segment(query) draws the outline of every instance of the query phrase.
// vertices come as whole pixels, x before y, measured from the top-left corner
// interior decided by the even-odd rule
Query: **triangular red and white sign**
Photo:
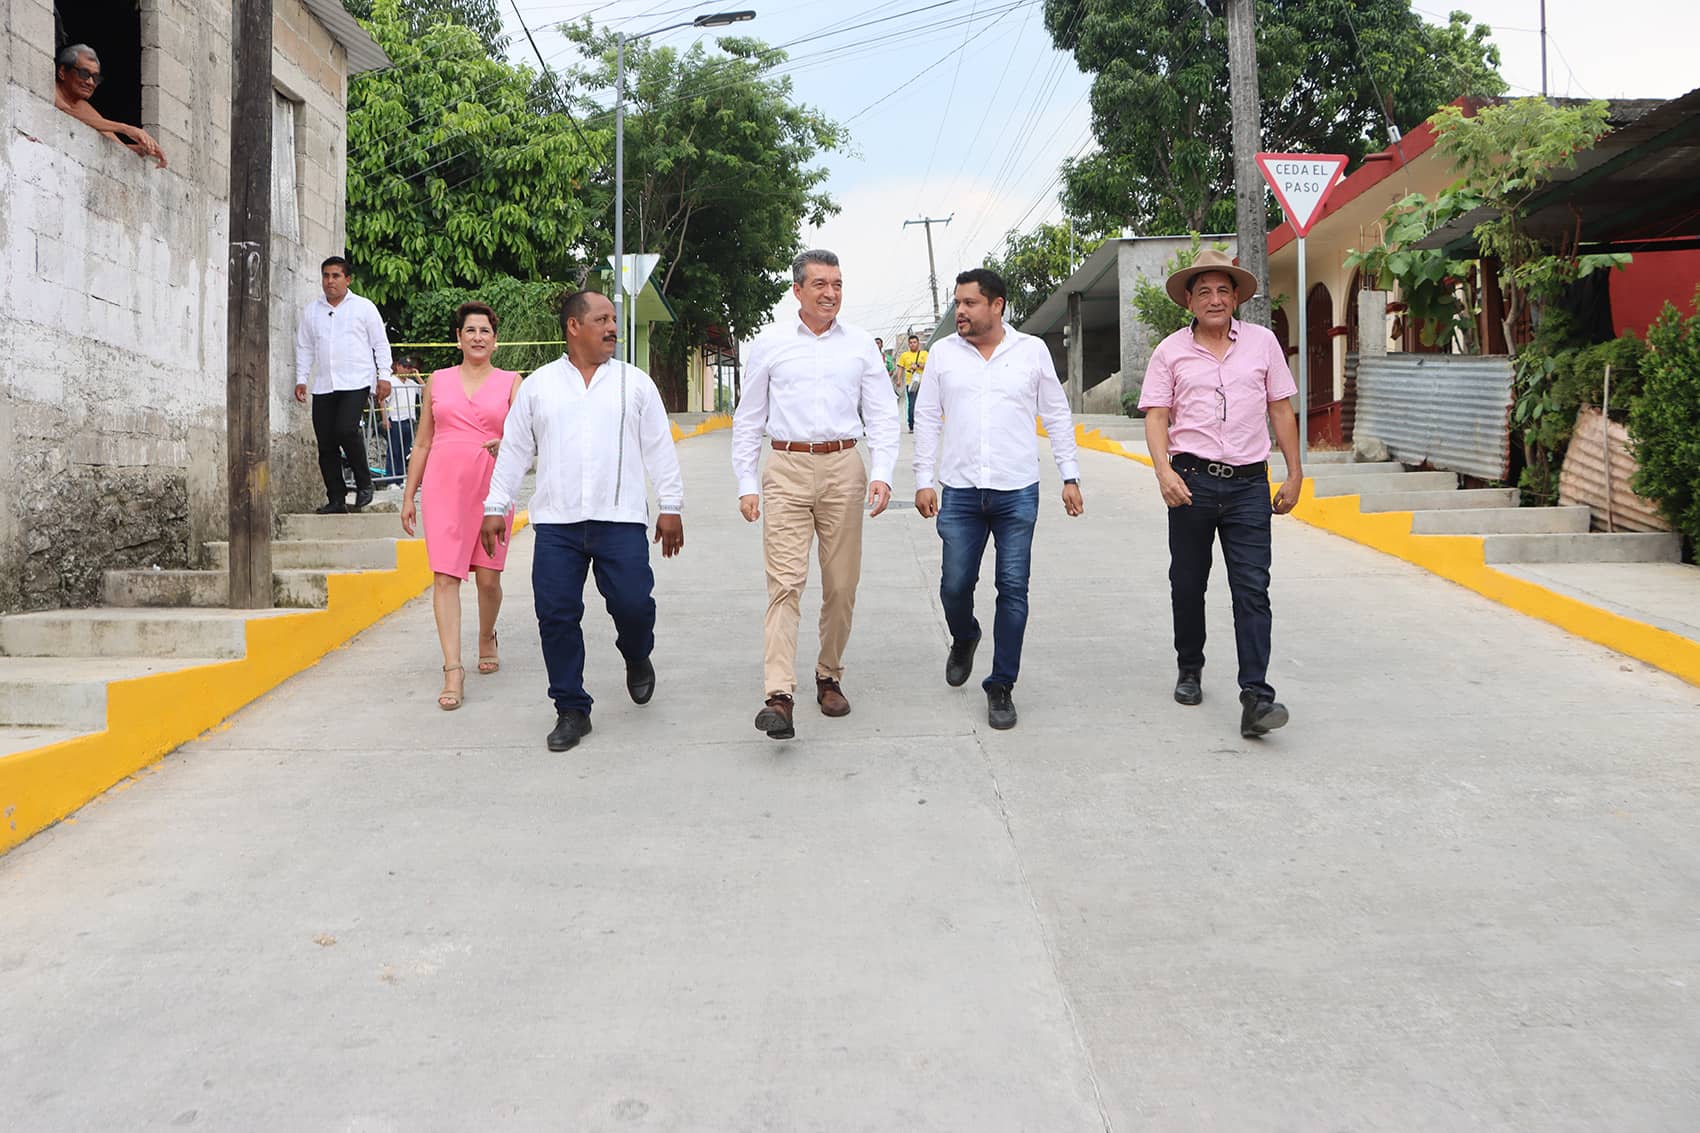
[[[1338,181],[1349,159],[1342,154],[1258,153],[1254,158],[1297,235],[1305,236],[1319,217],[1322,205]]]

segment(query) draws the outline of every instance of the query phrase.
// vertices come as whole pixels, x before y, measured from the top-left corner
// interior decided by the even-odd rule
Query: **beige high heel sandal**
[[[445,679],[445,687],[439,694],[437,701],[440,708],[445,711],[457,710],[463,704],[463,692],[456,692],[448,687]],[[445,674],[456,671],[464,671],[464,667],[460,665],[444,666],[442,670]]]
[[[485,656],[481,654],[477,664],[477,672],[482,675],[492,675],[500,670],[500,660],[498,655]],[[498,642],[498,634],[493,629],[492,634],[492,649],[496,649]]]

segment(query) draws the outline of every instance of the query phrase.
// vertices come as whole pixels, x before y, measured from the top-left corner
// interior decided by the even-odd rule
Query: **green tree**
[[[402,0],[400,11],[414,37],[424,35],[434,24],[445,21],[462,25],[472,30],[492,57],[501,58],[510,41],[504,33],[498,0]],[[344,8],[362,22],[373,19],[374,0],[343,0]]]
[[[755,332],[790,285],[789,262],[798,249],[801,225],[818,225],[838,209],[823,187],[828,171],[810,165],[822,153],[843,148],[847,135],[841,127],[815,110],[793,101],[791,79],[769,75],[787,56],[750,37],[724,37],[711,49],[700,41],[684,52],[640,42],[626,46],[625,251],[655,253],[662,257],[652,279],[673,308],[677,322],[658,331],[651,363],[668,404],[681,404],[685,364],[712,327],[741,339]],[[612,34],[585,24],[560,29],[580,47],[584,63],[563,75],[571,89],[611,91],[615,78]],[[591,258],[599,263],[613,251],[612,224],[602,223],[587,235]],[[588,199],[599,216],[611,213],[612,185],[603,177]],[[600,109],[580,95],[573,99],[588,113]]]
[[[563,113],[547,112],[548,93],[534,72],[488,56],[472,29],[450,20],[436,20],[419,34],[401,0],[375,0],[366,26],[397,65],[392,69],[360,76],[351,81],[348,118],[348,243],[365,292],[393,318],[410,295],[445,288],[474,288],[502,275],[524,280],[570,280],[582,277],[581,241],[589,216],[583,192],[609,140],[604,132],[585,133]]]
[[[1658,320],[1648,331],[1648,352],[1641,363],[1644,389],[1632,406],[1629,423],[1639,468],[1631,484],[1638,494],[1657,501],[1664,516],[1695,545],[1700,543],[1700,315],[1685,318],[1668,302]]]
[[[1235,228],[1225,19],[1207,15],[1197,0],[1045,0],[1045,23],[1058,49],[1072,51],[1080,68],[1094,75],[1090,101],[1098,152],[1065,165],[1064,203],[1070,214],[1106,232],[1128,224],[1150,234],[1231,230]],[[1405,0],[1260,0],[1257,4],[1259,79],[1264,149],[1345,153],[1357,160],[1387,135],[1376,86],[1400,129],[1406,131],[1458,96],[1493,96],[1504,90],[1488,29],[1456,11],[1444,28],[1426,24]]]
[[[988,256],[984,266],[996,271],[1005,281],[1009,291],[1006,318],[1013,325],[1019,325],[1043,303],[1085,258],[1093,254],[1106,238],[1102,236],[1083,236],[1066,220],[1061,223],[1042,223],[1024,233],[1010,232],[1001,256]]]

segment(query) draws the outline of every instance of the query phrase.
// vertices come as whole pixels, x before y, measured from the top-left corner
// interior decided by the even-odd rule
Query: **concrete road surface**
[[[422,599],[70,821],[0,859],[0,1124],[10,1129],[429,1130],[1694,1130],[1700,1119],[1700,691],[1387,558],[1289,520],[1276,520],[1274,681],[1294,723],[1262,743],[1239,738],[1225,580],[1216,580],[1204,706],[1173,704],[1163,511],[1147,468],[1084,453],[1086,516],[1067,520],[1047,470],[1017,730],[989,732],[979,687],[946,688],[936,534],[905,505],[870,523],[842,721],[800,704],[797,740],[778,744],[756,733],[764,594],[758,531],[737,518],[726,432],[682,444],[688,489],[685,555],[659,561],[659,692],[645,709],[628,703],[607,617],[592,596],[589,620],[596,732],[564,757],[543,748],[552,720],[529,602],[529,536],[511,559],[500,674],[469,677],[466,708],[442,714],[430,605]],[[814,592],[806,599],[802,673],[812,661]]]

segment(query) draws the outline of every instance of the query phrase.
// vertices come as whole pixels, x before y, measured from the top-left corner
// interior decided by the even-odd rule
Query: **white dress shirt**
[[[740,496],[760,493],[759,467],[763,433],[777,441],[815,443],[866,437],[870,450],[870,480],[890,484],[897,453],[900,427],[888,374],[871,335],[838,320],[818,336],[797,317],[768,328],[752,342],[746,359],[741,398],[733,418],[732,459]]]
[[[536,370],[523,381],[506,418],[501,443],[483,513],[502,515],[513,505],[521,480],[536,458],[537,474],[529,510],[532,523],[570,524],[589,520],[648,523],[646,474],[655,487],[661,513],[680,513],[683,501],[683,485],[669,419],[655,384],[645,372],[614,359],[599,366],[587,388],[578,367],[563,357]]]
[[[1044,422],[1054,459],[1063,479],[1079,478],[1073,419],[1045,342],[1004,324],[1002,338],[989,360],[957,333],[934,344],[915,407],[914,466],[916,489],[934,488],[935,482],[950,487],[1013,491],[1036,483],[1039,477],[1035,416]]]
[[[306,306],[299,322],[296,337],[296,384],[306,386],[312,376],[311,393],[318,395],[342,390],[375,389],[378,378],[391,373],[392,356],[382,318],[373,302],[350,291],[334,308],[322,295]]]
[[[396,421],[416,421],[418,399],[423,388],[414,378],[397,376],[392,379],[392,393],[388,406],[390,419]]]

